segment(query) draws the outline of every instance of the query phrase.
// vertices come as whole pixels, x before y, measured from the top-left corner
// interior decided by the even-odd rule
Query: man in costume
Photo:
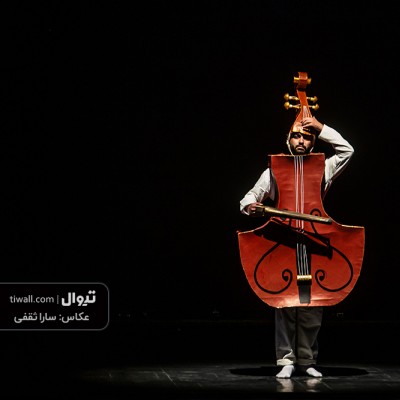
[[[322,377],[321,372],[316,369],[318,353],[318,336],[322,322],[323,310],[321,306],[301,306],[297,307],[289,307],[275,308],[275,341],[276,363],[282,368],[276,376],[280,378],[290,378],[296,369],[301,373],[314,377]],[[325,159],[325,165],[322,192],[324,196],[334,180],[347,166],[354,152],[353,147],[334,129],[318,121],[315,117],[307,116],[293,124],[286,141],[290,154],[295,155],[307,155],[313,150],[316,139],[329,143],[335,151],[333,155]],[[277,185],[270,168],[267,168],[261,175],[253,188],[249,190],[240,202],[240,210],[244,215],[256,216],[257,207],[262,206],[267,199],[275,201],[277,197]]]

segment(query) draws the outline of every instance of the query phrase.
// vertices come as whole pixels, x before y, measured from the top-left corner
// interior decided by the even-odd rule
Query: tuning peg
[[[317,110],[319,109],[319,105],[317,103],[316,105],[310,106],[309,107],[310,109]]]
[[[290,96],[287,92],[284,96],[284,98],[286,101],[290,100],[299,101],[299,98],[296,96]]]
[[[307,97],[307,100],[312,102],[313,103],[314,103],[319,99],[315,96],[313,97]]]
[[[301,82],[300,77],[294,77],[294,82],[295,84],[299,84]],[[307,78],[306,81],[306,82],[308,85],[311,84],[311,78]]]
[[[300,104],[293,105],[288,102],[285,102],[284,105],[285,109],[287,109],[287,110],[291,108],[298,109],[300,109]]]

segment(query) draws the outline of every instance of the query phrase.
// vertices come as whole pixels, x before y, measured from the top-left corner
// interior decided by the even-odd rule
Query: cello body
[[[330,225],[289,218],[272,217],[263,225],[253,230],[238,232],[239,249],[242,266],[249,284],[257,296],[268,305],[278,308],[300,306],[330,306],[339,303],[351,292],[359,277],[363,261],[365,237],[364,227],[343,225],[331,220]],[[293,210],[306,214],[327,217],[321,198],[321,186],[324,169],[325,155],[321,153],[314,153],[302,156],[282,155],[270,155],[271,170],[276,180],[278,191],[278,209]]]

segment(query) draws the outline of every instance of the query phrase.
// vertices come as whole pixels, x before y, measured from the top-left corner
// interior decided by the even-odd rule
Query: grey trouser
[[[316,364],[318,353],[318,346],[317,337],[322,323],[323,307],[301,307],[275,308],[275,344],[277,363],[278,366],[282,366],[296,363],[303,366]]]

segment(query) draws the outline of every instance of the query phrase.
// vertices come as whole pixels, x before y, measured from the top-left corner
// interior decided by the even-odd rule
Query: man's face
[[[304,132],[291,132],[290,135],[289,143],[292,153],[296,155],[308,154],[312,150],[314,143],[315,138],[312,134]]]

